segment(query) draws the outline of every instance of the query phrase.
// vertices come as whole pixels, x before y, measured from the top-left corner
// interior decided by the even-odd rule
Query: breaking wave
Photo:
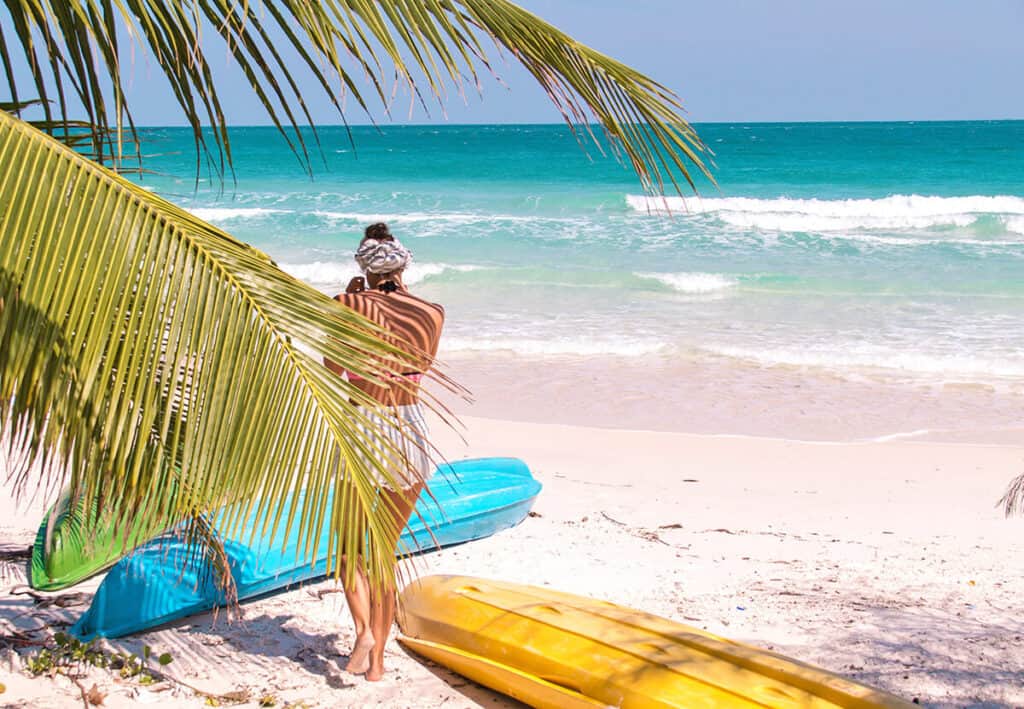
[[[1013,196],[984,196],[944,197],[913,195],[895,195],[879,199],[858,199],[836,200],[777,198],[773,199],[737,198],[658,197],[627,195],[627,204],[633,211],[657,214],[710,215],[731,226],[790,232],[827,232],[853,229],[874,230],[913,230],[970,226],[983,217],[994,217],[1002,223],[1005,230],[1024,234],[1024,198]]]

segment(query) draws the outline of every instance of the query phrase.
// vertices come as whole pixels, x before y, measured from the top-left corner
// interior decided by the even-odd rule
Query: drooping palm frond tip
[[[135,126],[124,85],[129,66],[115,27],[125,25],[153,55],[193,132],[198,155],[205,154],[220,171],[232,161],[224,111],[210,64],[226,52],[237,65],[273,121],[309,169],[309,151],[299,126],[314,123],[308,105],[309,86],[327,98],[343,121],[346,117],[345,97],[351,97],[360,111],[372,116],[371,97],[388,113],[394,93],[386,78],[393,72],[426,107],[429,96],[443,104],[449,84],[462,93],[466,81],[479,85],[477,67],[492,71],[483,39],[510,53],[540,83],[567,122],[588,135],[595,121],[614,149],[625,157],[648,191],[663,192],[668,184],[679,191],[678,176],[693,188],[692,167],[711,177],[703,158],[707,149],[682,115],[682,106],[674,93],[648,77],[584,45],[508,0],[272,0],[238,3],[200,0],[190,3],[131,0],[64,2],[53,0],[4,0],[16,31],[15,38],[0,37],[0,54],[15,102],[24,99],[14,82],[12,47],[19,46],[33,74],[33,92],[43,98],[47,121],[68,119],[70,92],[83,105],[88,121],[102,128]],[[93,149],[101,157],[119,157],[119,144],[100,140]],[[204,38],[219,36],[225,48],[204,46]],[[50,108],[50,85],[56,86],[55,109]],[[43,46],[32,42],[33,35],[46,38]],[[204,123],[215,128],[211,134],[201,130]]]
[[[1024,512],[1024,474],[1021,474],[1012,480],[1004,494],[1000,499],[997,505],[1002,507],[1006,516],[1010,516]]]
[[[323,356],[350,370],[380,376],[398,366],[395,348],[382,340],[375,325],[276,268],[264,254],[88,160],[8,114],[0,112],[0,427],[29,452],[24,465],[51,454],[70,470],[73,486],[131,527],[139,514],[175,523],[230,501],[238,502],[220,532],[230,535],[252,510],[259,510],[252,536],[274,529],[301,529],[307,541],[330,521],[332,548],[353,558],[363,552],[356,529],[367,530],[366,558],[373,578],[386,579],[393,571],[393,549],[384,541],[397,535],[379,509],[375,487],[378,475],[394,483],[394,472],[384,467],[358,425],[371,401],[322,365]],[[288,494],[308,486],[307,505],[286,508]],[[345,476],[338,475],[333,460],[346,461]],[[336,490],[332,507],[325,506],[326,490]],[[33,484],[22,472],[18,485]]]

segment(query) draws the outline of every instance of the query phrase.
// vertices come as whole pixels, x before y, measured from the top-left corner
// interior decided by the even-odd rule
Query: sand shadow
[[[482,706],[492,706],[510,709],[529,709],[529,705],[520,702],[512,698],[494,691],[470,679],[456,673],[426,658],[421,657],[400,647],[403,652],[446,684],[466,696],[466,698]]]
[[[1010,699],[1009,693],[1024,687],[1024,668],[999,667],[997,659],[1000,648],[1019,646],[1024,639],[1024,622],[987,621],[970,617],[970,606],[965,606],[963,614],[936,610],[910,599],[903,601],[889,597],[867,598],[825,596],[820,597],[822,619],[847,630],[828,643],[812,642],[802,645],[786,644],[784,654],[807,660],[855,681],[874,686],[933,709],[1020,709],[1019,695]],[[792,589],[779,587],[778,591],[782,596],[794,595]],[[966,688],[979,686],[987,688],[979,695]],[[747,639],[753,645],[764,644]]]

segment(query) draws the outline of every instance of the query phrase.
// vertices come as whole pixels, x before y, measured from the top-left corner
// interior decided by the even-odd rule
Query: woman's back
[[[397,367],[412,386],[381,387],[361,379],[353,379],[354,384],[375,399],[383,403],[408,404],[418,400],[418,385],[419,375],[426,373],[430,368],[436,355],[444,320],[444,310],[441,306],[418,297],[403,289],[386,292],[371,290],[339,294],[336,299],[384,328],[384,340],[404,352],[401,364]]]

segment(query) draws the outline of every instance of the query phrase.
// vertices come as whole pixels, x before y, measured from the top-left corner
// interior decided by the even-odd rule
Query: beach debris
[[[617,483],[610,483],[591,481],[587,480],[570,478],[564,475],[555,473],[553,477],[564,479],[570,482],[591,486],[608,487],[631,488],[634,486],[630,483],[623,484]]]
[[[91,706],[102,706],[107,694],[100,689],[98,685],[94,682],[90,689],[85,692],[85,699]]]
[[[84,605],[90,602],[92,598],[91,594],[79,592],[68,593],[56,595],[48,595],[35,592],[25,585],[19,585],[10,589],[9,595],[25,595],[29,597],[33,600],[33,604],[38,608],[46,608],[54,606],[61,608],[66,608],[79,605]]]
[[[307,594],[320,600],[326,595],[343,592],[345,588],[338,586],[323,589],[319,589],[315,591],[311,589],[307,590]]]
[[[674,545],[661,538],[655,530],[639,528],[634,528],[612,517],[602,510],[600,514],[609,521],[621,527],[626,527],[628,532],[633,536],[649,541],[655,542],[666,546],[675,547],[683,549],[690,549],[689,545],[684,546]],[[676,523],[664,525],[660,525],[657,529],[681,529],[683,525]]]
[[[217,707],[227,705],[248,703],[251,699],[251,693],[245,689],[239,689],[216,695],[212,694],[202,693],[205,697],[205,706]]]
[[[12,629],[8,631],[0,634],[0,647],[4,646],[13,647],[23,647],[38,646],[43,644],[42,640],[29,636],[26,632],[16,629]]]
[[[25,575],[26,563],[32,556],[32,546],[25,547],[5,548],[0,549],[0,581],[7,583],[14,579],[25,580]]]
[[[647,530],[639,529],[641,530],[636,530],[635,535],[643,539],[669,546],[673,546],[664,540],[655,532],[651,530]]]

